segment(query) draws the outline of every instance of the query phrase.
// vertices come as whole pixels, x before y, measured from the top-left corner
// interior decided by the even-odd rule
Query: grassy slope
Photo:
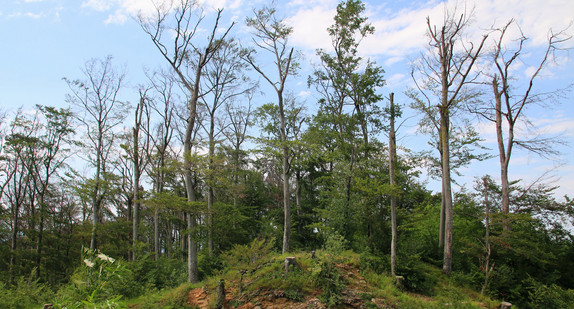
[[[289,273],[285,273],[283,266],[286,255],[265,255],[239,261],[219,274],[195,285],[185,284],[174,290],[160,292],[128,301],[124,304],[131,308],[214,308],[216,301],[216,289],[218,283],[222,278],[225,282],[226,299],[225,308],[416,308],[494,308],[501,303],[485,297],[474,291],[454,284],[435,267],[425,265],[425,271],[434,281],[432,290],[425,295],[403,291],[395,286],[394,279],[387,274],[380,274],[361,266],[359,255],[351,252],[345,252],[335,257],[324,252],[318,252],[315,258],[311,258],[311,253],[299,253],[294,255],[300,265],[299,269],[291,269]]]

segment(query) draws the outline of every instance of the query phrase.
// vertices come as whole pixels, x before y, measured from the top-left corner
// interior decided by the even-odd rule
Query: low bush
[[[34,269],[28,277],[20,277],[13,286],[8,285],[0,281],[0,308],[28,308],[39,307],[43,303],[49,303],[54,293],[45,284],[39,283],[38,279],[33,279],[35,276],[35,271]]]

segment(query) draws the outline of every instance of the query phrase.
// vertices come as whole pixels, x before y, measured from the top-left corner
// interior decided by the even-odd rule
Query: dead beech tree
[[[460,102],[473,96],[466,88],[478,77],[478,73],[472,70],[482,50],[487,36],[483,36],[477,45],[465,40],[464,31],[468,28],[472,14],[466,12],[458,13],[456,7],[451,10],[445,8],[442,24],[436,25],[431,23],[430,17],[427,17],[428,52],[422,55],[413,68],[412,76],[423,99],[417,99],[414,105],[417,109],[421,110],[427,121],[432,122],[437,131],[439,139],[439,149],[441,160],[442,200],[440,241],[444,240],[443,270],[444,274],[450,274],[452,267],[453,225],[453,202],[451,186],[451,122],[451,116],[458,107]]]
[[[516,76],[518,71],[514,68],[522,65],[521,57],[525,43],[529,39],[523,35],[515,20],[511,20],[502,27],[494,30],[498,35],[495,41],[492,57],[493,72],[489,77],[494,101],[492,105],[472,106],[470,111],[495,124],[496,131],[500,168],[502,196],[502,213],[508,216],[510,209],[510,194],[509,167],[513,150],[515,146],[545,157],[558,154],[551,146],[561,142],[559,138],[541,136],[536,133],[523,139],[517,139],[516,134],[517,125],[523,124],[532,127],[525,113],[531,105],[543,105],[557,98],[564,90],[542,93],[536,92],[535,81],[540,78],[541,73],[554,58],[555,52],[561,49],[562,44],[573,38],[562,31],[556,33],[551,30],[549,32],[545,51],[537,64],[534,72],[527,80],[521,80]],[[517,28],[519,35],[517,39],[507,38],[513,26]],[[503,224],[506,231],[509,227],[509,223],[506,217]],[[520,86],[518,82],[524,82],[524,86]]]
[[[197,2],[192,0],[179,0],[175,4],[172,0],[156,6],[154,14],[148,17],[140,14],[138,19],[141,27],[149,36],[153,44],[168,63],[188,96],[187,114],[185,134],[183,142],[184,172],[185,185],[188,201],[192,202],[196,201],[194,189],[191,157],[192,153],[192,138],[196,123],[198,101],[203,94],[199,92],[204,68],[212,59],[233,26],[232,23],[219,37],[219,23],[223,9],[217,11],[214,24],[206,37],[198,38],[196,35],[205,16],[203,10],[199,7]],[[191,232],[187,237],[188,243],[188,282],[198,282],[197,256],[197,245]],[[194,230],[197,221],[193,213],[187,213],[188,228],[190,232]]]

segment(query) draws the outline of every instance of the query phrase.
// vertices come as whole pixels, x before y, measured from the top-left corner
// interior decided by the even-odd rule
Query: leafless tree
[[[204,18],[203,12],[199,7],[197,2],[192,0],[181,0],[176,3],[169,1],[156,6],[154,16],[146,17],[140,14],[139,21],[141,27],[173,70],[189,97],[188,106],[188,111],[185,135],[183,143],[184,169],[184,178],[188,200],[193,203],[196,199],[194,189],[191,157],[192,151],[192,137],[196,123],[198,101],[203,94],[200,93],[200,86],[204,68],[209,63],[234,25],[232,23],[221,35],[217,36],[222,9],[218,10],[213,26],[206,40],[201,40],[195,36]],[[197,245],[191,233],[188,237],[188,281],[193,282],[198,282],[197,253]],[[189,231],[193,230],[195,226],[195,217],[189,212],[187,218]]]
[[[525,113],[533,105],[545,105],[558,99],[570,86],[566,89],[559,89],[548,92],[536,92],[535,81],[541,78],[542,72],[554,58],[556,52],[561,50],[564,43],[568,42],[572,37],[566,34],[565,30],[558,32],[549,31],[546,48],[533,73],[527,80],[522,80],[516,76],[516,68],[522,64],[525,44],[528,39],[522,32],[516,21],[512,19],[502,27],[493,31],[498,35],[495,39],[492,60],[493,72],[488,75],[495,103],[489,105],[483,104],[471,106],[471,111],[481,116],[495,125],[500,166],[502,197],[502,214],[508,214],[510,209],[510,194],[509,167],[513,150],[515,146],[545,157],[558,154],[551,145],[562,142],[559,137],[546,137],[539,134],[522,139],[516,138],[517,128],[521,123],[529,127],[533,127]],[[507,38],[513,27],[520,33],[518,38]],[[506,219],[505,220],[504,229],[510,228]],[[519,84],[524,81],[523,87]]]
[[[214,188],[216,185],[215,175],[216,171],[215,152],[216,143],[218,143],[219,136],[226,128],[228,124],[225,117],[218,117],[219,110],[222,106],[229,105],[238,97],[253,92],[254,86],[243,73],[246,68],[246,63],[241,60],[239,56],[240,50],[239,45],[232,39],[222,42],[221,47],[214,53],[214,57],[206,67],[202,85],[206,94],[201,99],[201,103],[205,106],[209,119],[203,127],[207,134],[208,140],[208,168],[206,183],[208,191],[207,196],[207,213],[208,249],[211,255],[214,249],[213,238],[213,218]]]
[[[92,59],[86,62],[82,70],[85,79],[70,80],[65,78],[71,92],[66,95],[66,101],[76,107],[75,118],[84,127],[86,138],[87,159],[94,169],[94,185],[91,189],[92,225],[90,249],[97,249],[97,227],[100,221],[100,213],[102,204],[106,197],[105,175],[108,171],[107,164],[117,134],[113,130],[124,121],[129,107],[128,103],[120,100],[118,96],[124,82],[125,73],[114,70],[112,63],[112,57],[108,56],[104,59]]]
[[[482,50],[487,37],[483,36],[477,45],[465,41],[464,32],[470,23],[472,14],[467,12],[458,13],[456,7],[451,10],[445,8],[442,24],[438,26],[431,23],[430,17],[426,17],[429,52],[421,56],[418,63],[413,69],[412,75],[423,98],[418,102],[417,106],[433,124],[438,132],[440,146],[442,189],[441,230],[440,239],[444,239],[443,273],[450,274],[452,267],[453,220],[453,203],[451,185],[450,138],[451,130],[451,115],[460,102],[472,98],[473,94],[465,91],[468,85],[476,80],[479,74],[472,70]]]

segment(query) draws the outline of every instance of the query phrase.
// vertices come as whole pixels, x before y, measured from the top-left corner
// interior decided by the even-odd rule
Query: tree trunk
[[[448,109],[441,109],[440,112],[441,118],[442,154],[442,176],[443,196],[445,211],[445,238],[443,264],[443,273],[450,274],[452,270],[452,256],[453,234],[453,210],[451,186],[450,161],[449,125],[449,113]]]
[[[160,243],[159,222],[159,207],[156,207],[154,211],[154,246],[155,258],[156,262],[159,258],[160,254]]]
[[[290,197],[289,174],[289,162],[288,158],[289,154],[289,149],[287,144],[286,129],[286,123],[282,92],[278,91],[278,103],[279,107],[281,128],[280,128],[282,148],[282,167],[283,189],[284,222],[283,240],[282,253],[286,253],[290,251],[290,238],[291,220]]]
[[[99,194],[100,194],[99,190],[100,182],[101,166],[102,162],[101,159],[102,139],[103,137],[101,133],[98,140],[98,145],[96,153],[97,158],[96,161],[96,166],[95,185],[94,189],[92,193],[92,215],[93,223],[91,233],[90,250],[96,250],[97,246],[97,226],[99,223]]]
[[[390,184],[394,192],[395,180],[395,173],[396,151],[395,115],[394,93],[390,93],[390,118],[389,141],[389,170]],[[392,227],[391,248],[391,272],[392,276],[396,276],[396,264],[397,230],[396,211],[397,203],[397,197],[393,191],[391,197],[391,223]]]
[[[190,100],[190,114],[187,123],[186,132],[184,142],[184,178],[187,196],[189,202],[195,202],[196,198],[194,190],[192,171],[191,153],[192,147],[192,137],[194,129],[196,113],[196,107],[198,95],[197,86],[192,93],[192,97]],[[193,236],[193,231],[195,227],[195,216],[189,212],[187,214],[187,223],[188,233],[187,237],[188,251],[188,280],[190,283],[194,283],[198,282],[197,253],[197,246]],[[196,81],[199,81],[200,72],[198,69]]]
[[[508,127],[508,142],[505,148],[502,121],[503,116],[502,113],[502,94],[499,90],[498,78],[495,76],[492,83],[496,106],[495,109],[495,119],[496,131],[499,154],[501,179],[502,201],[503,227],[504,231],[509,230],[509,224],[507,216],[509,213],[510,195],[510,189],[508,175],[508,169],[510,160],[511,148],[513,141],[513,129],[514,123],[509,120]]]
[[[140,198],[139,193],[140,173],[139,150],[139,129],[134,128],[133,133],[133,137],[134,139],[133,143],[134,169],[133,192],[133,197],[134,201],[133,206],[133,223],[132,245],[133,249],[132,256],[132,260],[136,260],[136,252],[135,254],[137,243],[139,230],[138,229],[139,218]]]
[[[214,250],[213,235],[213,216],[214,190],[214,179],[213,175],[215,171],[214,161],[215,151],[215,122],[214,118],[215,110],[212,110],[210,114],[211,116],[209,136],[209,177],[208,181],[207,212],[207,220],[208,242],[208,251],[211,256]],[[216,106],[216,103],[213,104]]]
[[[483,178],[484,192],[485,214],[485,244],[486,254],[484,266],[485,274],[485,280],[482,287],[481,292],[483,296],[488,284],[490,269],[491,246],[490,243],[490,221],[489,212],[490,206],[488,198],[488,190],[487,181],[486,177]]]

